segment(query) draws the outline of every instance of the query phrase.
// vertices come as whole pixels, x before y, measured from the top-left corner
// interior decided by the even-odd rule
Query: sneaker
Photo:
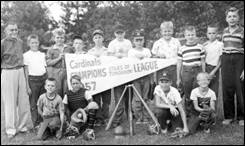
[[[204,129],[204,132],[208,134],[210,133],[210,128],[206,129]]]
[[[168,131],[166,127],[165,129],[161,129],[161,133],[163,134],[167,134]]]
[[[244,120],[239,120],[239,124],[240,126],[244,126]]]
[[[143,124],[143,120],[142,119],[138,119],[136,122],[136,124]]]
[[[8,139],[10,139],[14,138],[15,134],[7,134]]]
[[[227,125],[232,124],[230,123],[234,120],[230,119],[225,119],[222,123],[222,124]]]
[[[145,120],[144,118],[142,122],[144,123],[142,124],[148,124],[149,122],[149,120],[145,118]]]

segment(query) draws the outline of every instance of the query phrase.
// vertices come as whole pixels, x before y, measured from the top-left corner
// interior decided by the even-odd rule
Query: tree
[[[5,1],[1,2],[1,23],[3,23],[3,25],[1,25],[1,30],[4,30],[3,29],[5,24],[10,20],[12,20],[17,21],[20,29],[20,36],[26,43],[26,39],[29,34],[34,33],[38,34],[41,38],[42,40],[42,36],[48,28],[48,24],[53,23],[53,22],[48,16],[48,9],[43,5],[39,2],[33,1]],[[3,31],[1,31],[1,37],[4,37],[3,32]]]

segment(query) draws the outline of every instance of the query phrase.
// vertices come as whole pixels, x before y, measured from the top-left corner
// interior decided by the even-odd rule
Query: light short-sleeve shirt
[[[205,104],[209,106],[210,104],[210,103],[211,100],[215,101],[216,100],[216,96],[214,91],[213,91],[209,88],[207,93],[204,95],[201,94],[198,87],[194,89],[193,89],[191,93],[190,99],[192,100],[196,100],[198,101],[198,105],[202,107],[203,104]]]
[[[107,48],[103,46],[102,48],[98,49],[97,49],[94,47],[90,49],[87,53],[88,54],[93,55],[98,57],[101,56],[106,56],[107,54]]]
[[[120,54],[124,57],[127,57],[128,53],[129,50],[132,49],[132,42],[131,44],[130,40],[126,39],[123,39],[123,41],[118,41],[118,39],[115,39],[111,41],[108,46],[108,53],[113,54],[115,56],[117,55],[115,54]]]
[[[151,57],[151,53],[149,49],[147,48],[142,48],[142,50],[139,50],[134,48],[128,51],[128,57],[137,58],[139,59],[144,58],[150,58]]]
[[[34,51],[29,50],[28,52],[24,53],[24,65],[27,65],[28,67],[28,69],[29,75],[36,76],[40,76],[45,74],[46,72],[46,65],[47,67],[46,63],[45,54],[39,51],[34,52]]]
[[[219,61],[219,59],[222,54],[222,50],[224,46],[223,43],[217,40],[213,41],[215,42],[207,42],[203,44],[204,46],[205,51],[206,53],[205,62],[210,65],[215,66],[217,66]]]
[[[171,86],[170,85],[170,90],[167,94],[167,95],[164,93],[160,86],[161,85],[157,85],[155,88],[154,93],[154,95],[156,95],[160,97],[160,105],[161,103],[165,104],[170,105],[177,107],[177,106],[182,100],[180,94],[177,89]]]
[[[167,58],[165,59],[170,59],[175,58],[177,61],[177,55],[178,51],[181,46],[180,41],[177,39],[172,37],[169,42],[167,41],[163,38],[161,38],[154,43],[152,49],[152,54],[159,56],[164,56]]]
[[[92,95],[87,91],[85,91],[85,98],[87,101],[92,99]],[[66,94],[63,99],[63,103],[66,104],[68,104],[68,98]]]
[[[38,100],[37,105],[39,107],[41,107],[39,108],[43,110],[43,116],[46,117],[51,117],[59,115],[59,111],[64,111],[64,104],[62,102],[62,98],[57,94],[56,94],[54,99],[50,99],[48,98],[46,93],[45,93],[41,95],[40,96]]]

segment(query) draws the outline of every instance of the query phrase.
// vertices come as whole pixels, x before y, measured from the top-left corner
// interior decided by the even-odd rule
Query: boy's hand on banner
[[[241,80],[244,81],[244,70],[243,70],[240,77]]]

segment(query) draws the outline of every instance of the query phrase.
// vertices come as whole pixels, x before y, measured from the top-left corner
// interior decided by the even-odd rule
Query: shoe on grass
[[[224,125],[228,125],[232,123],[231,122],[234,120],[230,119],[226,119],[222,121],[223,126]]]
[[[137,118],[136,124],[143,124],[143,120],[139,118],[138,120]]]
[[[163,134],[167,134],[168,131],[166,127],[165,129],[161,129],[161,133]]]
[[[239,120],[239,124],[240,126],[244,126],[244,120]]]
[[[204,132],[208,134],[210,133],[210,128],[206,129],[204,129]]]
[[[11,139],[15,137],[15,134],[7,134],[8,139]]]

